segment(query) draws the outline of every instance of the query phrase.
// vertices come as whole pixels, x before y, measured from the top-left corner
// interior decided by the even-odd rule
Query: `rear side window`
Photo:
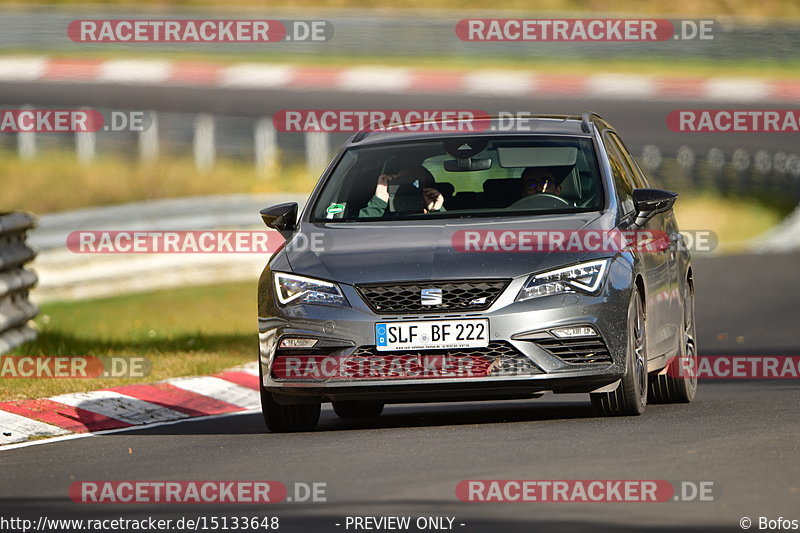
[[[606,137],[614,144],[627,166],[631,171],[631,175],[636,188],[648,188],[649,186],[647,179],[636,161],[632,156],[627,147],[617,134],[609,132]]]
[[[611,139],[609,133],[604,136],[606,149],[612,171],[615,189],[620,208],[621,214],[628,214],[634,210],[634,204],[632,196],[634,185],[632,178],[634,173],[621,153],[618,143]]]

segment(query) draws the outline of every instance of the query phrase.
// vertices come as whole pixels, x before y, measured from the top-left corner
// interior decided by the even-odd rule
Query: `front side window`
[[[528,215],[542,213],[564,213],[601,210],[604,204],[603,187],[591,139],[579,137],[541,137],[520,138],[462,137],[353,147],[345,153],[320,193],[312,212],[312,221],[362,221]]]

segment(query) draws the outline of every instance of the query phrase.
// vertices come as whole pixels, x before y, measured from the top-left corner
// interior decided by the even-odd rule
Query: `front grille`
[[[465,280],[463,281],[440,281],[369,284],[359,285],[358,289],[365,300],[374,311],[380,313],[471,311],[478,311],[488,309],[507,285],[509,280]],[[422,289],[440,289],[442,299],[440,304],[432,305],[422,305]]]
[[[550,353],[567,363],[574,364],[586,364],[611,363],[612,359],[606,346],[601,337],[587,337],[582,338],[550,338],[537,340],[536,344]]]
[[[421,350],[398,352],[380,352],[373,346],[361,346],[348,356],[337,357],[335,361],[323,356],[306,356],[292,362],[288,356],[277,357],[272,370],[273,377],[280,380],[315,380],[319,381],[342,380],[419,379],[442,378],[476,378],[492,376],[530,375],[543,373],[530,360],[507,342],[495,341],[485,348],[442,350]]]

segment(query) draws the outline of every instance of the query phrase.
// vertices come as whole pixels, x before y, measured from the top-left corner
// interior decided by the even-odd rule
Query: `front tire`
[[[695,316],[695,299],[693,283],[689,278],[684,289],[684,303],[682,327],[682,340],[678,357],[673,359],[665,372],[651,377],[650,384],[651,395],[657,403],[689,403],[693,401],[698,387],[697,371],[698,367]]]
[[[311,431],[315,429],[320,417],[321,403],[289,405],[283,405],[276,402],[272,394],[264,389],[260,369],[259,384],[263,417],[267,427],[271,432],[276,433]]]
[[[636,291],[628,309],[627,329],[628,333],[628,348],[626,356],[627,371],[618,387],[613,392],[595,393],[590,394],[591,403],[596,414],[600,416],[637,416],[643,413],[647,404],[648,382],[647,357],[644,310],[641,293]]]

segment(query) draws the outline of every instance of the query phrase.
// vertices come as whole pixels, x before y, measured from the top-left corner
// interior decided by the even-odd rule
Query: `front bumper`
[[[572,294],[550,296],[518,302],[513,301],[526,279],[515,278],[490,308],[483,312],[462,313],[378,315],[369,308],[352,285],[340,285],[352,307],[340,308],[302,304],[279,307],[272,294],[271,272],[266,268],[260,284],[259,323],[259,346],[262,387],[282,403],[371,399],[389,402],[419,402],[423,401],[522,398],[546,391],[563,392],[590,392],[614,383],[625,375],[627,343],[626,319],[631,293],[631,270],[624,264],[614,261],[601,293],[595,296]],[[375,323],[394,320],[473,318],[489,319],[490,341],[509,345],[534,370],[492,375],[405,377],[401,379],[360,375],[356,378],[338,376],[304,380],[275,375],[276,363],[291,352],[277,347],[280,339],[287,336],[319,339],[318,346],[326,347],[332,356],[346,358],[355,352],[375,345]],[[536,342],[552,328],[575,325],[592,325],[608,352],[602,362],[573,362]]]

